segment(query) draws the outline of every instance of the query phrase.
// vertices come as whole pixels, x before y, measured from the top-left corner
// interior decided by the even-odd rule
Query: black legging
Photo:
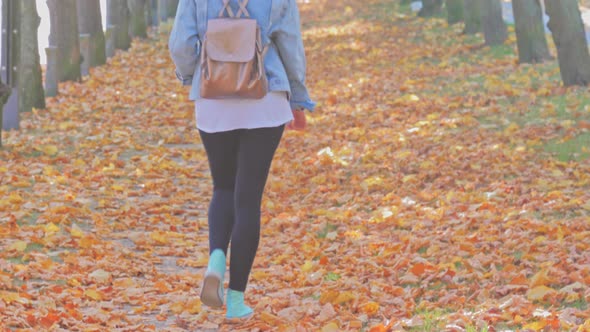
[[[231,237],[230,278],[229,288],[238,291],[245,291],[248,279],[258,246],[260,233],[260,212],[262,196],[273,157],[283,133],[284,126],[270,128],[244,129],[215,133],[199,132],[207,154],[213,182],[214,190],[208,214],[210,253],[215,249],[222,249],[226,255]]]

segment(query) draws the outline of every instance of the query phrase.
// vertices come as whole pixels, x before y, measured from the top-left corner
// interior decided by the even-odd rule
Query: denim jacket
[[[262,41],[264,45],[268,47],[264,63],[270,91],[284,91],[288,92],[292,109],[304,108],[313,111],[315,104],[310,98],[305,83],[306,62],[300,28],[299,12],[297,7],[296,0],[250,0],[247,8],[251,18],[256,19],[261,29]],[[183,85],[191,85],[189,99],[194,100],[200,98],[200,58],[201,42],[206,31],[208,19],[217,17],[223,6],[222,0],[180,0],[168,45],[172,59],[176,67],[176,75],[182,81]],[[231,4],[234,14],[239,9],[235,0]]]

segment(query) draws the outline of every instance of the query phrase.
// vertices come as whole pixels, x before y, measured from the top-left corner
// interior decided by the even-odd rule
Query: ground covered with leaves
[[[192,104],[174,77],[166,46],[166,28],[117,56],[81,83],[61,85],[61,95],[49,101],[48,109],[23,115],[22,130],[4,134],[5,147],[0,152],[0,321],[2,330],[165,331],[502,331],[590,330],[590,163],[588,156],[590,116],[588,88],[562,88],[556,63],[517,66],[514,39],[499,48],[481,48],[482,36],[462,36],[460,26],[448,27],[443,19],[422,20],[384,0],[317,1],[301,5],[309,69],[309,87],[320,104],[306,132],[287,132],[278,151],[263,204],[262,240],[246,298],[256,309],[256,317],[242,325],[225,325],[222,313],[202,306],[197,298],[208,253],[206,211],[211,188],[206,157],[196,131]]]

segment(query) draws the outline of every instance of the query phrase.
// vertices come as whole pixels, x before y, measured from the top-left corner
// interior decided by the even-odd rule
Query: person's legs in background
[[[216,275],[223,274],[225,270],[225,259],[229,242],[231,237],[230,280],[227,301],[227,318],[249,317],[253,310],[244,304],[244,293],[259,243],[260,229],[261,200],[273,157],[282,137],[284,126],[269,128],[245,129],[216,133],[200,132],[208,157],[214,185],[214,191],[209,210],[209,226],[210,258],[208,270],[217,271]],[[202,298],[207,305],[220,306],[218,293],[213,292],[216,283],[209,287],[211,296]],[[223,277],[219,287],[223,287]]]
[[[238,317],[246,317],[253,313],[251,309],[244,304],[244,293],[259,243],[260,231],[261,200],[273,157],[282,137],[284,126],[269,128],[261,128],[241,131],[239,141],[236,183],[234,200],[235,208],[235,221],[231,239],[230,280],[227,304],[228,308],[227,317],[231,318]]]
[[[207,154],[211,175],[213,179],[213,193],[208,212],[209,240],[209,249],[210,257],[201,294],[201,301],[205,304],[212,307],[222,307],[224,297],[223,282],[226,266],[226,258],[228,247],[235,218],[234,213],[234,196],[237,165],[238,131],[232,131],[216,133],[199,132]]]

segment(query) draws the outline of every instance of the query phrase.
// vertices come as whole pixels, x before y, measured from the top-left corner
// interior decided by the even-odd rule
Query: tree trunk
[[[11,88],[7,85],[4,84],[0,75],[0,147],[2,147],[2,139],[1,135],[3,126],[3,120],[4,106],[8,100],[10,96],[11,92]]]
[[[475,34],[481,32],[481,0],[464,0],[464,15],[465,25],[464,34]]]
[[[168,18],[168,9],[167,0],[157,0],[158,15],[160,20],[160,22],[166,22]]]
[[[50,26],[49,45],[56,46],[58,54],[57,58],[58,64],[57,74],[60,82],[72,80],[76,81],[80,80],[81,76],[80,68],[81,60],[79,45],[79,34],[78,29],[76,0],[47,0],[47,4],[50,12]]]
[[[90,59],[88,59],[90,67],[100,66],[106,63],[105,38],[102,23],[102,17],[100,5],[100,0],[77,0],[78,24],[80,34],[90,34]]]
[[[152,15],[152,11],[151,0],[145,0],[146,4],[145,5],[145,19],[147,27],[149,27],[153,26]]]
[[[451,25],[461,22],[464,20],[464,9],[463,0],[446,0],[446,5],[448,17],[447,18],[448,24]]]
[[[502,15],[502,6],[500,0],[482,0],[481,17],[481,22],[485,39],[485,44],[491,46],[503,44],[507,38],[507,27]]]
[[[42,109],[45,108],[45,98],[43,86],[37,35],[40,22],[40,18],[38,15],[35,0],[20,0],[21,7],[20,40],[20,63],[18,75],[19,103],[19,112],[29,112],[34,108]]]
[[[5,1],[1,1],[2,7],[2,25],[1,29],[2,51],[1,57],[0,76],[6,84],[0,90],[0,99],[2,99],[2,107],[0,110],[2,120],[0,124],[0,129],[18,129],[20,124],[19,99],[19,88],[20,58],[22,33],[21,28],[22,22],[21,1]]]
[[[542,8],[539,0],[512,0],[512,5],[515,21],[515,28],[517,39],[517,43],[520,63],[539,63],[552,58],[549,51],[544,28]]]
[[[419,18],[420,17],[429,17],[434,16],[441,13],[442,9],[443,1],[441,0],[422,0],[422,7],[418,13]]]
[[[176,15],[177,8],[179,3],[179,0],[167,0],[167,2],[168,10],[167,8],[168,17],[174,18]],[[438,1],[443,1],[441,0],[435,0]]]
[[[547,14],[550,18],[548,26],[552,33],[553,39],[557,49],[561,76],[566,86],[575,85],[587,85],[590,81],[590,56],[583,23],[579,7],[577,0],[546,0],[545,5]]]
[[[131,38],[129,32],[129,11],[126,0],[107,0],[107,25],[115,26],[115,49],[129,50],[131,44]]]
[[[128,6],[130,11],[131,29],[131,36],[136,37],[143,38],[147,38],[147,26],[145,9],[146,7],[146,0],[128,0]]]

